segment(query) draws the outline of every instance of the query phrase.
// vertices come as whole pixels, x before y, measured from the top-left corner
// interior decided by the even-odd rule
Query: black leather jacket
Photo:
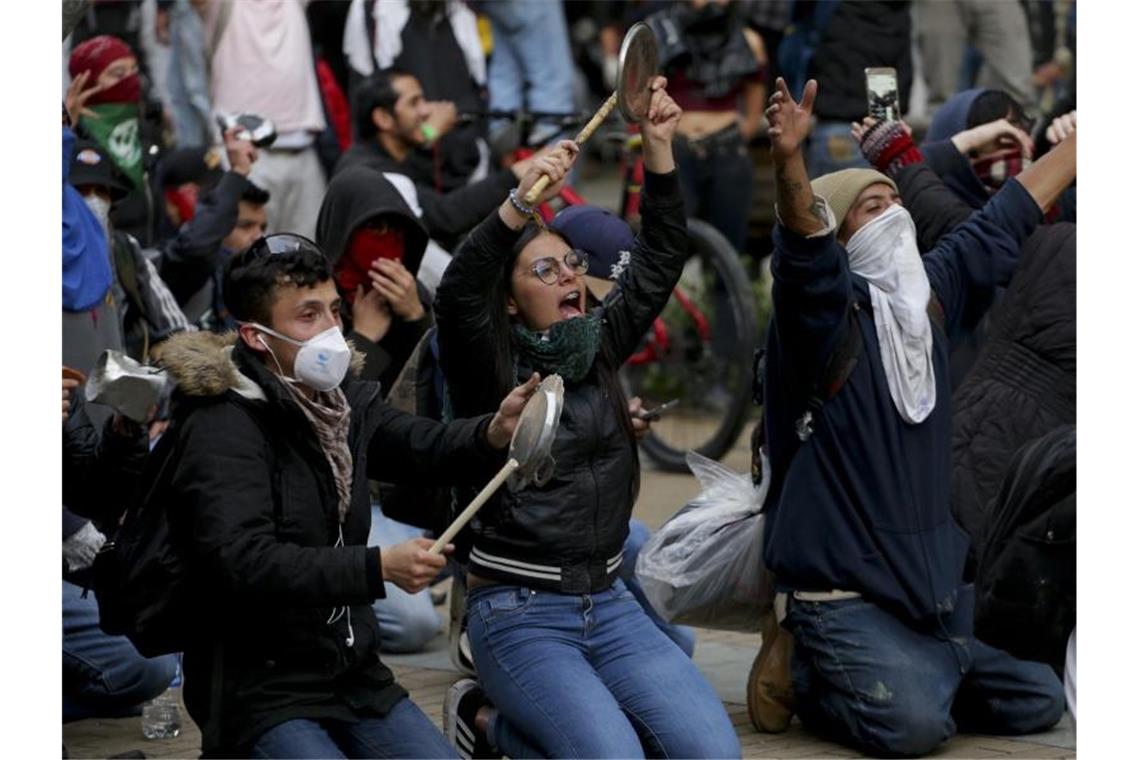
[[[602,320],[602,344],[594,366],[582,382],[567,385],[560,426],[552,451],[557,467],[545,486],[528,486],[516,492],[503,489],[471,523],[475,541],[469,557],[472,573],[495,580],[565,593],[591,593],[609,587],[617,571],[635,497],[634,483],[638,472],[636,448],[617,415],[626,408],[625,399],[611,396],[618,384],[606,381],[635,349],[667,301],[689,253],[684,210],[677,174],[647,174],[641,206],[643,229],[631,252],[631,263],[620,276],[617,286],[595,312]],[[437,291],[436,307],[442,365],[455,415],[462,416],[496,408],[502,395],[487,367],[488,357],[495,355],[497,337],[492,333],[489,295],[518,236],[499,219],[497,210],[476,228],[452,261]],[[474,493],[460,493],[461,505]]]

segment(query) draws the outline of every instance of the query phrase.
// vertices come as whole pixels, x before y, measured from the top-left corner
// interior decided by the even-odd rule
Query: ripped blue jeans
[[[974,596],[972,586],[964,586],[945,634],[919,631],[884,609],[862,598],[823,602],[808,602],[791,599],[785,625],[795,638],[792,670],[798,715],[808,730],[875,756],[916,756],[928,753],[960,729],[967,732],[1012,735],[1047,730],[1061,718],[1065,705],[1061,681],[1047,664],[1019,660],[974,638],[972,631]]]

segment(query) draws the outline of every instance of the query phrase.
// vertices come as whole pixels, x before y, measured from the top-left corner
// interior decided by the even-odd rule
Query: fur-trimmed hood
[[[221,335],[201,331],[177,333],[163,343],[159,355],[161,363],[176,383],[178,390],[187,395],[201,397],[219,396],[232,389],[243,397],[254,400],[266,400],[265,394],[259,385],[240,371],[233,360],[232,353],[238,338],[237,332],[232,331]],[[364,357],[349,340],[352,353],[350,372],[355,376],[360,376],[364,365]]]

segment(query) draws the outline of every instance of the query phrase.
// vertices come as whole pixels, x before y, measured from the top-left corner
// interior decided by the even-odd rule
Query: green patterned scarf
[[[139,106],[135,103],[107,103],[89,106],[98,118],[83,116],[80,122],[83,130],[111,156],[115,163],[130,180],[134,188],[141,187],[143,182],[143,156],[139,133]]]
[[[545,334],[533,332],[518,324],[513,325],[512,336],[514,345],[519,354],[520,363],[543,374],[558,373],[568,383],[580,382],[588,373],[593,364],[600,346],[601,330],[600,320],[596,315],[588,314],[555,323]]]

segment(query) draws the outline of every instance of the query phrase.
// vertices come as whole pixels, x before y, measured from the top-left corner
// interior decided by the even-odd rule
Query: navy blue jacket
[[[849,271],[846,251],[829,235],[806,239],[779,225],[775,232],[773,314],[767,345],[765,424],[773,475],[767,506],[763,559],[785,590],[852,590],[915,621],[933,623],[935,614],[953,610],[969,541],[952,519],[949,506],[951,414],[948,351],[963,331],[962,319],[971,302],[1010,280],[1021,245],[1042,218],[1036,203],[1020,183],[1011,181],[981,209],[945,237],[923,260],[932,288],[945,309],[945,332],[935,325],[933,344],[937,401],[934,411],[921,425],[906,424],[893,406],[885,376],[866,281]],[[793,423],[806,407],[807,388],[843,336],[852,300],[858,305],[857,320],[865,348],[848,380],[817,416],[814,434],[802,445],[795,436]]]

